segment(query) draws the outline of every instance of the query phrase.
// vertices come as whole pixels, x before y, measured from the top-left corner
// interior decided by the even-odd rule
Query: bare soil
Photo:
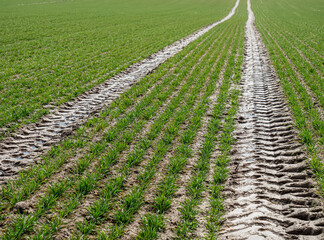
[[[134,64],[125,70],[108,80],[73,100],[64,104],[41,119],[38,123],[26,125],[20,129],[11,137],[6,138],[0,142],[0,183],[22,170],[28,166],[34,163],[36,159],[50,149],[50,147],[56,144],[69,135],[79,126],[92,116],[98,113],[102,109],[120,96],[125,91],[145,76],[149,74],[161,64],[182,50],[182,49],[219,24],[231,18],[234,14],[240,0],[237,0],[236,4],[229,14],[221,20],[207,26],[163,49],[138,63]]]
[[[246,26],[245,61],[242,83],[242,95],[238,118],[238,126],[235,133],[237,143],[234,149],[235,154],[230,165],[231,173],[226,184],[225,193],[225,201],[226,213],[224,217],[225,221],[219,239],[324,239],[324,225],[323,204],[316,192],[313,181],[309,176],[307,161],[307,157],[302,146],[297,140],[297,135],[292,125],[292,121],[280,84],[271,67],[268,55],[254,24],[254,16],[250,6],[250,0],[248,0],[249,19]]]

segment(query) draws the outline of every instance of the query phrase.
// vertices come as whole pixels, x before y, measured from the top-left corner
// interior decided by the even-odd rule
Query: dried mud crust
[[[38,157],[60,141],[66,136],[71,134],[77,127],[83,123],[90,117],[98,113],[106,106],[116,99],[124,92],[146,75],[150,73],[165,61],[179,52],[189,44],[219,24],[231,18],[234,14],[240,0],[237,0],[236,4],[228,15],[221,20],[205,27],[152,55],[140,62],[133,65],[102,84],[83,94],[74,100],[69,102],[54,110],[48,115],[42,118],[41,121],[35,124],[30,124],[23,127],[10,137],[5,139],[0,142],[0,183],[5,179],[16,174],[35,161]]]
[[[284,100],[284,95],[281,91],[279,81],[276,77],[271,66],[265,47],[262,43],[261,38],[254,25],[254,16],[248,0],[249,19],[246,25],[245,60],[243,75],[241,102],[238,117],[238,127],[235,132],[237,142],[233,150],[233,155],[230,167],[230,174],[224,190],[226,198],[224,202],[226,213],[224,217],[225,221],[218,239],[324,239],[324,225],[323,204],[316,192],[313,181],[309,177],[307,173],[307,158],[302,147],[297,140],[297,135],[292,126],[292,120],[287,106]]]

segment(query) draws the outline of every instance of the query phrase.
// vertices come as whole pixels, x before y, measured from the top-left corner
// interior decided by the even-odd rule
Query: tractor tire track
[[[312,91],[312,85],[309,84],[315,84],[316,88],[321,89],[321,86],[319,82],[313,79],[314,82],[311,83],[306,81],[300,70],[288,55],[287,53],[280,45],[275,39],[269,31],[265,30],[270,39],[274,42],[275,45],[280,51],[284,56],[286,60],[294,71],[296,76],[298,79],[301,85],[305,90],[307,94],[312,100],[313,104],[314,102],[314,107],[321,117],[323,119],[324,115],[324,111],[321,105],[320,100],[320,96]],[[263,29],[267,28],[261,24],[260,25]],[[284,36],[280,35],[281,38],[285,39]],[[317,75],[322,78],[324,78],[319,74]],[[297,88],[296,90],[296,95],[298,95]],[[310,65],[315,69],[314,65]],[[308,62],[305,58],[304,61]]]
[[[280,81],[276,78],[264,45],[254,25],[254,17],[251,7],[250,0],[248,0],[249,19],[246,25],[245,64],[243,74],[242,90],[243,94],[239,111],[238,127],[235,133],[237,142],[233,150],[234,155],[231,164],[230,175],[225,187],[226,198],[224,202],[226,213],[224,217],[225,221],[218,239],[324,239],[324,223],[323,204],[315,190],[314,185],[307,172],[307,158],[301,145],[297,140],[297,134],[293,128],[291,115],[284,99],[284,95],[280,90]]]
[[[231,18],[234,14],[240,0],[237,0],[235,5],[228,15],[224,18],[199,30],[185,38],[180,40],[143,60],[141,62],[134,64],[120,73],[86,93],[54,110],[48,115],[42,118],[42,120],[35,124],[30,124],[23,127],[10,137],[0,142],[0,178],[11,176],[16,174],[34,161],[38,157],[51,147],[61,141],[65,136],[69,135],[81,124],[116,99],[125,91],[135,84],[142,78],[151,72],[168,59],[176,54],[189,44],[219,24]]]

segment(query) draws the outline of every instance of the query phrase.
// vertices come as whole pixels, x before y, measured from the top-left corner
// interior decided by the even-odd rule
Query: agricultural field
[[[2,137],[9,132],[26,123],[35,122],[52,108],[74,98],[142,59],[181,38],[213,22],[226,16],[235,3],[235,0],[219,0],[215,1],[195,0],[166,1],[150,0],[136,0],[132,1],[122,0],[56,0],[17,0],[9,1],[5,0],[0,2],[1,37],[0,42],[0,125]]]
[[[34,239],[46,239],[55,237],[61,239],[87,237],[98,239],[110,239],[125,236],[142,239],[156,238],[163,226],[169,225],[167,235],[181,238],[191,235],[197,228],[198,209],[204,190],[204,183],[212,168],[209,163],[218,137],[223,140],[224,155],[222,159],[226,161],[227,152],[232,141],[231,133],[238,104],[238,91],[235,87],[239,80],[243,58],[244,26],[247,15],[244,2],[239,7],[234,17],[210,31],[205,35],[189,45],[181,52],[163,64],[153,73],[147,76],[104,110],[100,117],[93,118],[77,130],[75,135],[65,140],[42,157],[42,162],[21,173],[16,181],[10,182],[7,187],[2,189],[2,205],[3,239],[17,239],[29,236]],[[204,231],[206,235],[214,235],[219,223],[212,215],[208,221],[209,228]],[[176,216],[178,228],[172,223],[165,220]],[[177,209],[177,203],[183,200],[184,210]],[[190,178],[191,182],[183,184],[180,180]],[[183,192],[180,199],[176,199],[179,191]],[[215,212],[220,211],[215,204]],[[224,123],[225,112],[227,121]],[[219,135],[222,128],[226,129]],[[193,161],[198,157],[199,162]]]
[[[324,34],[323,17],[324,6],[321,1],[311,0],[306,4],[302,1],[294,1],[290,0],[282,1],[270,1],[254,0],[254,6],[256,17],[256,24],[269,51],[272,62],[281,81],[293,115],[295,120],[294,126],[298,129],[301,140],[306,147],[311,157],[311,167],[317,176],[322,194],[324,191],[324,170],[323,166],[324,152],[324,61]]]
[[[324,68],[323,47],[323,4],[318,0],[311,0],[306,3],[300,0],[165,0],[120,0],[69,0],[63,1],[15,0],[1,2],[1,44],[0,118],[2,130],[0,144],[0,239],[100,239],[221,239],[324,239],[324,190],[323,145],[324,141],[323,104],[323,72]],[[72,117],[83,119],[72,125]]]

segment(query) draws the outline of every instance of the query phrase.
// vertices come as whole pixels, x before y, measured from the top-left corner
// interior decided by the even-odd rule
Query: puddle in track
[[[235,132],[237,142],[234,148],[229,177],[224,188],[225,199],[224,203],[226,213],[224,217],[225,221],[219,236],[219,240],[228,239],[273,239],[277,240],[284,239],[324,239],[324,224],[323,205],[314,187],[314,183],[307,172],[307,158],[301,145],[297,140],[296,133],[292,126],[292,120],[287,106],[284,101],[284,95],[281,90],[279,81],[276,77],[270,63],[265,47],[262,42],[260,35],[254,25],[254,17],[251,7],[250,0],[248,0],[248,8],[249,16],[246,26],[245,59],[242,82],[242,93],[238,117],[238,126]]]
[[[30,124],[25,126],[19,130],[11,137],[0,142],[0,184],[8,178],[16,174],[24,168],[52,146],[61,141],[64,136],[70,135],[75,128],[86,121],[91,116],[99,112],[104,107],[108,105],[125,91],[168,59],[176,54],[189,44],[219,24],[231,18],[234,14],[240,0],[237,0],[235,5],[228,15],[221,20],[201,29],[185,38],[180,40],[152,55],[142,61],[131,66],[107,81],[92,89],[86,93],[54,110],[48,115],[43,117],[41,121],[35,124]],[[5,165],[1,162],[8,160],[14,164]]]

